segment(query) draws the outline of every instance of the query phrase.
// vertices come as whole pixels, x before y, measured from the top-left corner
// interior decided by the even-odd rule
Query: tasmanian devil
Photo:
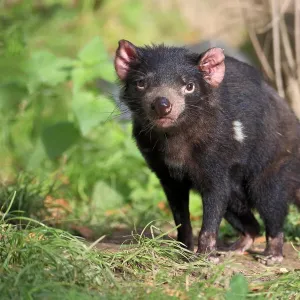
[[[193,239],[189,213],[189,190],[194,189],[202,195],[203,207],[203,219],[198,241],[198,253],[215,253],[219,225],[223,217],[242,235],[228,250],[242,252],[249,248],[259,233],[259,225],[251,211],[256,208],[265,224],[267,242],[263,261],[267,264],[283,260],[283,227],[289,203],[300,204],[300,124],[285,102],[263,79],[259,71],[248,65],[225,55],[221,48],[212,48],[201,54],[190,53],[186,48],[159,45],[155,46],[137,47],[128,41],[121,40],[115,56],[115,70],[122,84],[120,96],[132,113],[133,123],[133,135],[141,152],[151,169],[155,172],[161,183],[172,211],[176,225],[181,225],[178,229],[178,238],[188,249],[193,250]]]

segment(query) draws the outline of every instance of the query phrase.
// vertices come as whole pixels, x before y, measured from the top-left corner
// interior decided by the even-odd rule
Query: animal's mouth
[[[163,117],[158,119],[157,119],[154,121],[156,126],[158,127],[165,128],[171,127],[173,124],[174,126],[175,120],[169,117]]]

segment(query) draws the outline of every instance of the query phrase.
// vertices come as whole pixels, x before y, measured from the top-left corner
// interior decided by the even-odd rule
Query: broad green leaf
[[[106,80],[110,82],[114,82],[116,80],[115,71],[112,62],[104,62],[91,66],[80,66],[73,69],[72,74],[73,88],[73,92],[74,94],[78,92],[83,87],[85,83],[90,82],[100,77],[101,78]]]
[[[111,209],[115,209],[122,206],[123,202],[123,199],[121,195],[114,189],[105,182],[103,181],[97,181],[93,189],[92,198],[92,204],[93,208],[98,209],[102,211],[106,211]]]
[[[73,91],[73,95],[74,94],[78,93],[84,84],[90,79],[87,73],[88,73],[86,69],[83,67],[76,67],[72,72]]]
[[[27,61],[28,83],[28,87],[30,91],[34,91],[39,85],[44,84],[51,86],[55,86],[60,83],[66,80],[69,74],[69,69],[74,63],[74,61],[68,58],[61,58],[57,57],[53,54],[47,51],[40,51],[32,54],[31,58]]]
[[[248,292],[248,285],[247,281],[243,275],[239,274],[233,276],[230,282],[230,289],[225,295],[225,299],[228,300],[241,300],[246,299]]]
[[[113,112],[114,112],[115,108],[114,104],[109,99],[104,96],[97,97],[90,93],[86,92],[82,92],[75,95],[72,103],[72,107],[79,124],[79,127],[83,136],[86,136],[93,128],[106,121],[111,117]]]
[[[96,64],[98,65],[88,66],[81,66],[76,68],[72,71],[73,89],[73,93],[75,94],[80,91],[80,90],[84,85],[85,83],[90,82],[96,79],[97,78],[101,77],[101,69],[100,64]]]
[[[44,145],[47,154],[50,159],[54,159],[60,156],[65,151],[73,145],[74,145],[80,136],[78,131],[75,127],[73,123],[65,121],[66,122],[60,122],[45,128],[42,134],[42,141]]]
[[[88,65],[91,65],[96,64],[100,62],[107,61],[109,58],[103,43],[100,37],[96,37],[88,43],[79,53],[78,56],[81,61]]]
[[[36,143],[35,147],[33,151],[29,156],[27,160],[26,170],[30,171],[35,170],[40,167],[42,162],[47,158],[47,155],[45,149],[41,140],[39,139]]]
[[[86,83],[100,77],[107,80],[111,82],[115,80],[116,78],[114,69],[113,64],[106,51],[102,41],[99,37],[95,37],[92,41],[85,46],[78,54],[79,59],[77,67],[73,69],[72,73],[73,87],[73,93],[77,93],[82,87]]]
[[[0,55],[0,80],[1,84],[20,84],[24,86],[26,82],[28,79],[26,72],[28,68],[27,67],[27,57],[24,53],[24,55]]]
[[[108,81],[113,82],[116,80],[116,75],[114,67],[112,62],[111,61],[107,61],[100,64],[99,69],[99,77]]]
[[[0,112],[1,110],[5,111],[5,110],[9,111],[12,109],[17,110],[18,108],[19,103],[26,97],[28,92],[27,91],[25,87],[19,84],[15,83],[11,83],[11,84],[4,85],[0,85]]]

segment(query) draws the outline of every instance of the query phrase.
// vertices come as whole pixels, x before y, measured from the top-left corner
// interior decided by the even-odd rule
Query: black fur
[[[132,112],[133,120],[133,135],[141,152],[152,170],[156,173],[162,185],[173,213],[176,225],[182,224],[178,231],[178,239],[192,250],[193,246],[192,231],[189,216],[189,190],[193,188],[201,193],[203,204],[203,221],[198,244],[198,252],[209,252],[215,249],[219,226],[223,216],[244,237],[249,237],[253,240],[259,234],[259,226],[250,210],[257,209],[263,220],[266,228],[267,242],[265,254],[282,258],[283,226],[289,203],[300,201],[300,125],[286,103],[263,79],[260,73],[254,68],[231,57],[225,57],[225,76],[221,84],[215,88],[206,83],[201,72],[197,67],[202,55],[188,52],[185,48],[167,47],[162,45],[142,48],[136,47],[137,57],[131,62],[127,76],[123,83],[121,98],[128,106]],[[178,90],[184,85],[182,77],[186,81],[193,81],[196,85],[194,93],[185,96],[185,108],[173,127],[165,129],[157,128],[149,116],[143,105],[145,94],[155,87],[165,86]],[[240,121],[244,136],[243,142],[234,138],[233,121]],[[142,79],[147,83],[145,90],[139,91],[136,87],[136,82]],[[178,162],[178,166],[165,162],[171,161]],[[244,243],[242,239],[236,249]]]

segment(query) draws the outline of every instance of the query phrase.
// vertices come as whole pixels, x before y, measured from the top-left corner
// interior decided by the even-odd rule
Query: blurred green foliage
[[[149,7],[146,2],[136,0],[102,1],[91,0],[79,1],[45,1],[3,1],[0,7],[0,120],[1,127],[0,142],[0,177],[3,182],[11,183],[19,190],[19,172],[49,181],[67,181],[56,194],[56,197],[65,198],[72,204],[73,218],[85,219],[92,223],[99,223],[105,212],[131,204],[137,213],[131,218],[130,222],[140,222],[144,224],[156,217],[161,217],[157,204],[165,198],[155,176],[147,168],[131,137],[131,124],[116,122],[115,117],[120,113],[111,100],[96,88],[95,80],[99,77],[113,83],[116,79],[112,59],[118,40],[122,38],[132,39],[137,44],[166,41],[168,37],[176,41],[184,32],[184,26],[176,10],[162,11]],[[35,206],[17,204],[18,208],[26,210],[31,217]],[[0,201],[2,205],[7,199],[3,193]],[[45,195],[39,201],[44,201]]]

